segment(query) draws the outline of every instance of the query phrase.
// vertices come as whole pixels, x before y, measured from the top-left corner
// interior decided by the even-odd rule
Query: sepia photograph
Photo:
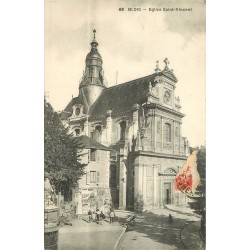
[[[163,249],[170,250],[177,249],[206,250],[206,0],[127,0],[44,0],[44,181],[44,250],[102,250]]]

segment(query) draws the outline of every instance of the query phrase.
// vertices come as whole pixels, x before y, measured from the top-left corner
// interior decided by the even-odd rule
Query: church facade
[[[137,209],[140,204],[145,208],[161,207],[167,204],[186,204],[186,196],[174,190],[174,179],[179,170],[183,165],[189,153],[189,147],[187,139],[181,135],[182,119],[185,115],[181,113],[180,99],[175,94],[177,79],[168,65],[169,61],[165,59],[165,68],[160,70],[157,62],[156,68],[152,74],[134,80],[110,87],[108,87],[104,76],[102,56],[99,52],[94,29],[94,37],[91,43],[91,51],[87,54],[85,62],[86,66],[79,87],[79,95],[71,100],[61,114],[61,119],[64,125],[68,127],[75,137],[87,136],[110,150],[109,162],[105,162],[101,167],[109,169],[105,172],[109,173],[109,182],[104,184],[109,188],[114,206],[121,209]]]

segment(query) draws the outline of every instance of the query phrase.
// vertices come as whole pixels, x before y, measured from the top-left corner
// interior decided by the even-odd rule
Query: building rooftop
[[[98,117],[106,114],[108,110],[112,110],[112,115],[126,111],[130,110],[134,104],[141,104],[146,102],[149,90],[149,82],[153,82],[155,78],[155,74],[153,74],[121,84],[113,86],[109,88],[104,89],[99,97],[96,101],[91,107],[89,112],[90,114],[90,119]]]
[[[112,110],[112,116],[128,111],[132,108],[134,104],[141,104],[146,102],[148,97],[149,89],[149,85],[150,81],[153,85],[156,75],[157,76],[163,75],[169,78],[175,82],[178,82],[175,76],[171,70],[163,70],[162,72],[156,73],[146,76],[104,89],[94,104],[90,108],[88,113],[90,116],[90,120],[96,119],[106,115],[108,110]],[[72,107],[76,104],[83,104],[83,100],[79,97],[74,97],[69,103],[61,114],[61,119],[64,120],[68,119],[72,114]]]
[[[80,145],[81,146],[84,148],[91,149],[95,149],[102,150],[111,151],[111,149],[96,141],[89,137],[85,135],[81,135],[83,136],[79,136],[75,137],[75,138]]]

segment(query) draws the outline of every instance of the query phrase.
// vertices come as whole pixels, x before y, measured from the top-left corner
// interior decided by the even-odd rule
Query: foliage
[[[197,169],[199,173],[200,177],[200,183],[197,188],[196,191],[196,197],[192,199],[192,200],[189,204],[190,208],[194,210],[194,212],[202,216],[201,223],[201,232],[204,238],[205,238],[205,234],[206,216],[206,148],[205,146],[201,146],[198,150],[197,157]]]
[[[205,209],[206,203],[205,205],[206,197],[206,149],[203,145],[199,150],[198,148],[197,159],[197,169],[199,173],[200,177],[200,182],[196,190],[196,196],[189,204],[190,206],[196,213],[201,215]]]
[[[68,130],[64,128],[64,127],[57,113],[53,109],[51,105],[45,100],[44,103],[44,155],[45,179],[48,178],[50,182],[53,187],[56,194],[62,191],[68,192],[71,188],[75,187],[80,177],[84,174],[83,170],[84,166],[78,162],[80,156],[78,152],[79,152],[79,143],[72,137],[74,136],[68,134]]]

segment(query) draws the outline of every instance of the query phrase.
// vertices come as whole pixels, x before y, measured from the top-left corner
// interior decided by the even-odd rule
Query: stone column
[[[173,156],[175,153],[175,122],[176,121],[172,120],[172,126],[173,128],[171,132],[171,136],[173,139],[172,143],[173,147]]]
[[[164,125],[163,118],[161,115],[161,149],[163,152],[164,146],[164,137],[163,139],[164,135]]]
[[[138,112],[139,108],[139,104],[135,104],[132,109],[133,113],[133,134],[134,138],[136,138],[138,130],[139,130],[139,116]]]
[[[179,138],[178,137],[179,141],[179,156],[181,153],[181,124],[182,123],[178,122],[179,126],[179,131],[178,136]]]
[[[173,129],[173,131],[171,131],[172,133],[171,137],[172,135],[173,137],[172,136],[173,139],[173,143],[172,141],[173,145],[173,154],[175,154],[175,122],[174,119],[172,123]]]
[[[188,156],[189,156],[190,152],[189,151],[189,143],[187,139],[185,137],[185,149],[184,147],[185,151],[185,155]]]
[[[160,176],[160,204],[161,208],[163,208],[163,204],[162,191],[162,176]]]
[[[85,135],[89,136],[89,125],[88,116],[84,124],[84,127]]]
[[[147,181],[146,170],[147,166],[145,165],[143,165],[143,199],[145,206],[147,202],[146,198],[147,196],[147,191],[146,187]]]
[[[152,126],[151,130],[152,136],[152,151],[155,152],[156,148],[156,134],[157,130],[156,125],[157,127],[156,120],[156,116],[154,111],[152,119]]]
[[[140,193],[139,177],[140,176],[138,164],[134,164],[134,198],[138,198],[137,197]]]
[[[107,112],[106,125],[106,140],[107,144],[111,144],[112,138],[112,120],[111,116],[112,110],[108,110]]]
[[[139,164],[135,167],[136,171],[136,176],[135,183],[136,181],[135,185],[135,189],[137,189],[137,194],[139,195],[143,195],[143,166],[140,166]]]
[[[119,185],[119,209],[126,209],[126,189],[127,184],[126,167],[124,160],[124,150],[122,147],[120,150],[120,168]]]
[[[155,207],[156,204],[156,197],[158,196],[157,193],[157,166],[155,165],[153,165],[153,188],[154,186],[153,191],[153,203]]]
[[[136,151],[141,150],[142,150],[142,143],[140,133],[138,129],[137,134],[137,136],[135,149]]]

